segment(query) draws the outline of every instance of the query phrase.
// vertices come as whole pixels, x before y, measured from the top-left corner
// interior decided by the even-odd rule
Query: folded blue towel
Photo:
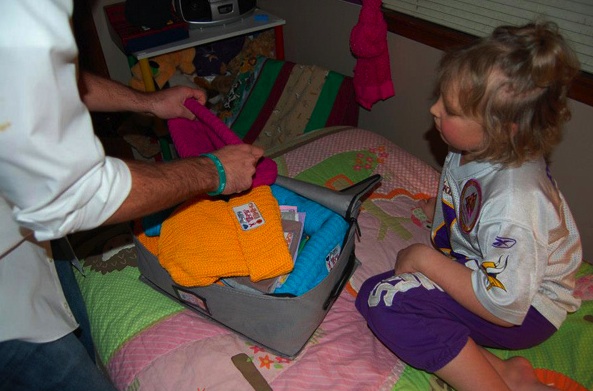
[[[301,295],[314,287],[326,277],[333,266],[333,262],[339,254],[348,229],[348,224],[340,215],[319,204],[282,187],[277,185],[271,185],[272,193],[281,205],[288,205],[297,206],[299,212],[305,212],[304,232],[309,238],[299,253],[295,262],[294,268],[284,283],[273,292],[279,294],[292,294],[296,296]]]

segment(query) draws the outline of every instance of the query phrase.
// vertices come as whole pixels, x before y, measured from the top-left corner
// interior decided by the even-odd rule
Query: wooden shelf
[[[151,57],[206,44],[230,38],[284,25],[286,21],[260,9],[256,9],[254,12],[228,23],[219,25],[199,27],[194,27],[190,25],[189,38],[158,46],[132,53],[138,60]]]

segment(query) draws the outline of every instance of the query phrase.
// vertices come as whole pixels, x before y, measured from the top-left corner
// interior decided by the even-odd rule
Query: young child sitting
[[[372,277],[362,285],[355,304],[377,337],[401,359],[410,365],[435,374],[457,390],[503,390],[550,389],[538,381],[531,364],[521,356],[502,361],[484,348],[523,349],[537,345],[549,338],[562,324],[568,313],[578,310],[580,301],[573,296],[575,273],[582,260],[580,238],[573,218],[547,167],[546,158],[561,138],[561,127],[570,116],[566,98],[569,84],[579,70],[578,60],[553,23],[536,23],[518,27],[498,27],[490,35],[469,46],[445,55],[440,64],[437,102],[430,109],[436,128],[449,149],[440,180],[437,198],[424,203],[423,208],[432,220],[432,247],[420,244],[411,245],[398,253],[394,270]]]

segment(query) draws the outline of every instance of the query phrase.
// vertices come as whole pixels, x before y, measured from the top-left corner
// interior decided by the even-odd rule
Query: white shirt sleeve
[[[123,161],[105,156],[101,143],[94,134],[90,114],[80,98],[77,84],[76,63],[78,53],[70,26],[71,0],[40,1],[36,0],[3,1],[0,5],[0,22],[4,31],[11,34],[0,34],[0,131],[0,195],[7,200],[18,223],[32,230],[38,240],[50,240],[75,231],[93,228],[101,224],[117,210],[129,193],[131,186],[131,173]]]

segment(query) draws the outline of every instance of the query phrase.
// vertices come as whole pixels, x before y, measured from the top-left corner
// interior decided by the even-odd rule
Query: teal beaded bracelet
[[[204,154],[200,155],[208,158],[212,160],[217,170],[219,178],[219,183],[218,187],[215,191],[206,193],[209,195],[214,196],[221,195],[225,188],[226,184],[226,174],[223,166],[220,160],[215,155],[208,153]]]

